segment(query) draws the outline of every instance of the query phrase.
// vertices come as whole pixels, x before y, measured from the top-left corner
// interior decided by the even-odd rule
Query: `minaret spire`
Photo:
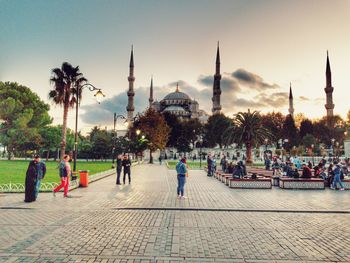
[[[131,48],[131,52],[129,68],[129,74],[128,79],[129,85],[129,89],[127,93],[128,99],[128,104],[126,108],[127,110],[127,119],[129,123],[130,125],[133,119],[133,114],[135,109],[134,106],[134,94],[135,96],[134,87],[134,83],[135,79],[134,74],[134,66],[133,49],[133,45]]]
[[[149,106],[151,109],[154,100],[153,99],[153,76],[151,77],[150,92],[149,102]]]
[[[335,105],[333,103],[333,96],[332,96],[334,88],[332,86],[332,81],[330,64],[329,60],[328,49],[327,51],[326,70],[326,86],[324,90],[325,90],[326,96],[326,102],[325,106],[327,113],[327,124],[330,128],[331,124],[331,119],[333,116],[333,110]]]
[[[216,68],[214,77],[213,88],[213,92],[212,103],[213,101],[212,113],[215,114],[220,113],[221,109],[220,98],[221,93],[220,82],[221,78],[220,69],[220,59],[219,40],[217,45],[216,62]]]
[[[288,111],[291,116],[293,116],[294,112],[293,97],[291,83],[290,84],[289,99],[289,107]]]

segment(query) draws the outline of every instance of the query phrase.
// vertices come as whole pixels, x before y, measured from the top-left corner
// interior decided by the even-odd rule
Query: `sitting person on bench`
[[[302,168],[302,173],[301,178],[311,178],[312,176],[312,172],[310,168],[305,164],[307,163],[303,163]]]
[[[243,178],[244,174],[245,176],[244,171],[243,162],[241,161],[239,161],[236,165],[234,169],[232,174],[233,178]]]

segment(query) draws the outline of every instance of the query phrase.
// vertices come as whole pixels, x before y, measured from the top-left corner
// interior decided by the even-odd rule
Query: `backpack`
[[[66,177],[68,176],[65,163],[63,162],[62,161],[59,165],[59,173],[60,177]]]

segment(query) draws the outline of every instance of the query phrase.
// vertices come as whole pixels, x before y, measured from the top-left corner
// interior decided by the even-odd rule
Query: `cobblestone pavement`
[[[192,171],[185,188],[188,199],[176,200],[176,176],[174,171],[167,170],[165,166],[153,165],[142,165],[133,168],[131,185],[115,186],[115,177],[109,177],[92,184],[87,188],[81,188],[71,192],[73,199],[63,199],[61,193],[54,197],[50,194],[40,194],[37,202],[30,204],[23,203],[23,194],[0,194],[0,262],[243,262],[350,262],[350,191],[336,192],[328,190],[300,191],[274,189],[270,190],[237,190],[230,189],[215,179],[207,177],[202,171]]]

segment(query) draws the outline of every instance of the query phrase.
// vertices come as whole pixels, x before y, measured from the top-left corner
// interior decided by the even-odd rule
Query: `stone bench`
[[[241,189],[271,189],[272,187],[271,179],[267,178],[259,179],[231,179],[233,178],[229,179],[229,186],[230,188]]]
[[[296,178],[280,177],[279,180],[279,187],[283,189],[297,189],[316,190],[320,190],[325,189],[325,187],[324,180],[320,178]]]

